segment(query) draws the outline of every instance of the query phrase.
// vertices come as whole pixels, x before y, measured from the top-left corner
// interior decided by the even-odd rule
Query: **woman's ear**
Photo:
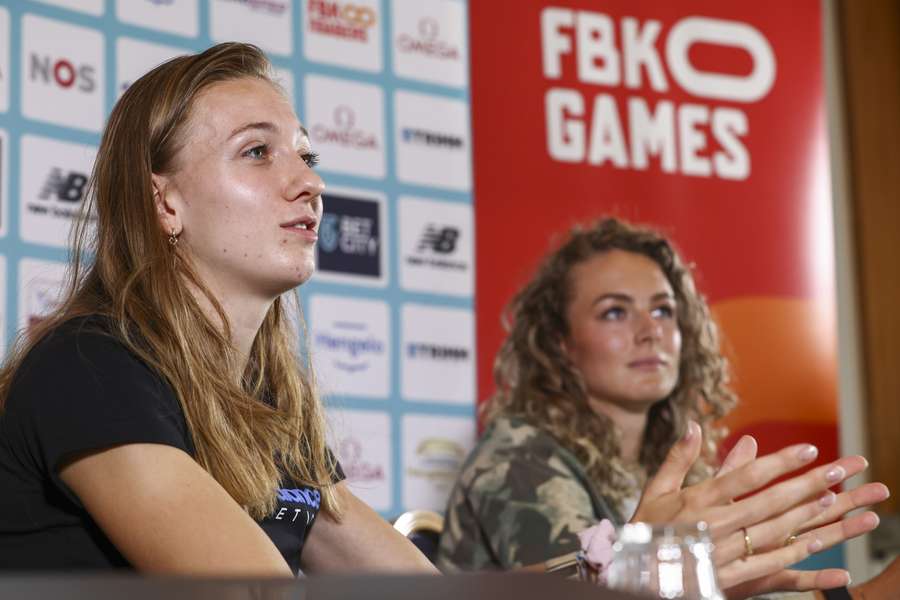
[[[151,177],[153,199],[162,230],[166,233],[178,236],[181,232],[183,227],[180,216],[180,203],[177,192],[171,184],[171,180],[166,176],[153,173]]]

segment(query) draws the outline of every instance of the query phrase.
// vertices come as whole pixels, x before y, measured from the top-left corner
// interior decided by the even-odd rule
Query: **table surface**
[[[490,600],[511,598],[517,600],[635,600],[632,596],[551,575],[533,574],[476,574],[445,576],[403,576],[399,575],[323,576],[296,580],[165,578],[117,575],[11,574],[0,576],[0,598],[14,598],[18,600],[103,600],[107,599],[146,600],[161,598],[172,600],[344,600]]]

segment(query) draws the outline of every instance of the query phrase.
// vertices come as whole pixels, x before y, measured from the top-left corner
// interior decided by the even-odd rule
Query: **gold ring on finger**
[[[751,556],[754,554],[753,546],[748,531],[746,527],[742,528],[744,540],[745,549],[745,553],[744,558]]]
[[[798,539],[797,535],[792,534],[785,540],[784,545],[786,547],[791,545]]]

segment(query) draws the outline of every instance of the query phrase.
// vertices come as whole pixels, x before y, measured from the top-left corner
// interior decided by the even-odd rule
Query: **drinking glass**
[[[705,521],[693,525],[673,525],[655,526],[644,523],[630,523],[620,528],[613,550],[614,556],[607,575],[607,585],[611,588],[666,599],[705,600],[725,600],[718,586],[712,558],[712,546]]]

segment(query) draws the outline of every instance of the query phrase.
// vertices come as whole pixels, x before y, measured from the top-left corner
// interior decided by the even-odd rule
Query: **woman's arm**
[[[319,515],[310,531],[304,546],[301,562],[303,570],[310,573],[337,572],[351,573],[370,572],[439,573],[429,561],[413,544],[352,493],[344,481],[336,484],[337,498],[344,513],[339,523],[323,513]]]
[[[290,569],[277,549],[257,524],[204,469],[182,450],[161,444],[126,444],[82,455],[68,462],[60,471],[60,478],[76,494],[90,514],[116,547],[137,570],[146,572],[185,575],[247,576],[292,576]]]

